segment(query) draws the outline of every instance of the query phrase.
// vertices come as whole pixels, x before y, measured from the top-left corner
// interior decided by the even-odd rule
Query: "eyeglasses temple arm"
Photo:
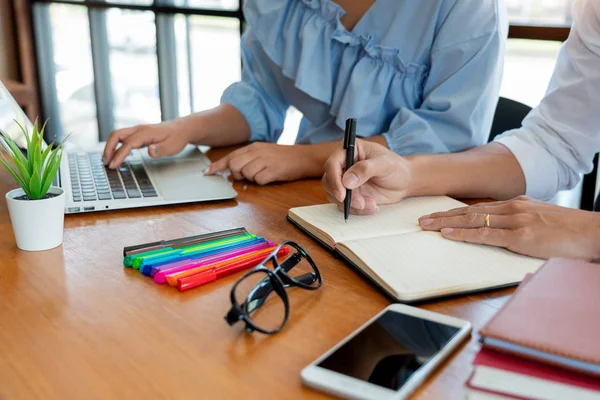
[[[295,253],[289,257],[279,265],[280,268],[287,273],[301,261],[302,261],[302,257],[299,253]]]

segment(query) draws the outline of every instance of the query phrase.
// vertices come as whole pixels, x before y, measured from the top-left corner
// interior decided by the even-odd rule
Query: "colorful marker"
[[[204,259],[204,258],[229,252],[233,252],[250,247],[260,245],[266,245],[268,242],[263,237],[258,237],[253,240],[232,244],[225,247],[221,247],[194,255],[178,257],[174,260],[170,258],[164,258],[153,261],[145,262],[143,266],[140,267],[140,271],[143,275],[150,276],[154,276],[155,273],[163,269],[170,268],[175,264],[183,264]]]
[[[198,258],[188,259],[184,259],[173,263],[157,266],[152,269],[151,275],[153,278],[155,274],[159,272],[192,264],[201,263],[206,261],[209,257],[212,263],[215,257],[223,256],[228,257],[234,257],[243,254],[263,249],[274,245],[271,241],[267,241],[263,239],[232,247],[231,250],[225,251],[218,251]]]
[[[179,278],[195,274],[203,271],[209,268],[224,266],[229,264],[238,262],[242,260],[258,257],[265,257],[275,250],[276,247],[272,242],[271,245],[262,249],[257,250],[237,255],[233,257],[228,257],[218,261],[219,266],[212,262],[210,263],[190,263],[181,267],[160,272],[156,275],[160,274],[163,275],[167,282],[172,286],[176,286]]]
[[[177,287],[179,291],[185,291],[214,281],[230,275],[258,265],[265,260],[265,255],[254,259],[245,260],[222,267],[218,268],[212,268],[203,272],[182,278],[178,279]],[[285,256],[290,252],[286,247],[280,249],[277,255],[279,257]]]
[[[241,240],[233,241],[229,243],[223,243],[216,245],[211,245],[204,248],[194,249],[194,251],[177,253],[166,256],[158,257],[151,259],[145,259],[140,266],[140,270],[147,265],[151,268],[145,272],[150,274],[154,267],[159,266],[168,265],[179,261],[197,259],[204,256],[213,254],[238,248],[244,245],[249,245],[267,241],[263,238],[259,237],[249,238]]]
[[[146,253],[135,254],[131,256],[131,263],[134,268],[138,268],[142,264],[144,260],[151,260],[162,257],[166,257],[182,253],[184,251],[191,249],[205,248],[208,246],[215,245],[248,238],[252,238],[256,236],[248,233],[242,233],[244,234],[235,235],[208,241],[186,245],[179,247],[170,247],[158,250],[154,250]]]
[[[220,253],[198,259],[190,260],[185,260],[157,268],[152,275],[156,283],[165,283],[167,275],[185,271],[192,268],[209,265],[216,263],[235,259],[267,249],[273,250],[275,245],[271,242],[265,242],[260,244],[251,246],[243,249],[236,249],[230,252]]]
[[[190,246],[185,246],[180,248],[168,249],[164,249],[149,255],[144,256],[136,255],[132,257],[132,266],[136,269],[148,262],[153,262],[162,259],[176,259],[184,255],[200,254],[204,251],[215,249],[233,244],[251,240],[257,237],[256,235],[247,233],[242,234],[229,237],[201,243]]]
[[[180,245],[185,245],[191,243],[196,243],[200,241],[205,241],[222,237],[229,236],[246,232],[246,228],[237,228],[223,231],[204,234],[169,240],[164,240],[156,242],[148,243],[132,246],[124,247],[123,252],[124,257],[134,254],[150,251],[157,250],[168,247],[176,247]]]

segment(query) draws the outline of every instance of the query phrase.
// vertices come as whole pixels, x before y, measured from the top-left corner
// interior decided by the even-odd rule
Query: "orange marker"
[[[237,272],[259,265],[266,257],[266,255],[261,255],[248,259],[244,260],[218,268],[211,268],[195,274],[178,279],[178,283],[177,286],[180,291],[185,291],[214,281]],[[278,257],[284,256],[288,254],[289,250],[284,247],[277,254]]]
[[[271,246],[266,248],[241,255],[236,257],[228,258],[228,259],[213,263],[201,265],[197,267],[165,275],[167,283],[171,286],[177,286],[178,282],[178,279],[188,276],[193,275],[212,268],[218,268],[251,258],[257,257],[261,257],[261,261],[269,254],[275,250],[276,246]]]

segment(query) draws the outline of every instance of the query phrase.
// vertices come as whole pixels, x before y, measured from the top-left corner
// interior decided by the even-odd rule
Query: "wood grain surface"
[[[72,215],[66,216],[63,246],[46,252],[23,252],[16,248],[5,200],[0,203],[0,399],[273,399],[328,398],[322,394],[303,387],[300,378],[300,370],[389,304],[389,300],[355,272],[303,234],[285,219],[288,208],[323,203],[326,199],[318,179],[260,187],[248,182],[237,182],[233,185],[240,195],[236,199],[220,202]],[[290,290],[291,316],[283,331],[278,335],[245,334],[241,324],[230,328],[223,318],[229,307],[229,291],[237,275],[182,293],[171,287],[156,284],[150,279],[122,266],[123,246],[214,231],[241,226],[276,242],[291,239],[305,246],[323,272],[324,284],[319,291]],[[469,374],[472,360],[478,348],[476,333],[416,394],[415,398],[440,399],[464,398],[463,385]],[[478,329],[503,305],[513,289],[425,303],[423,308],[466,319]],[[5,193],[16,185],[3,169],[0,173],[0,192]],[[214,161],[228,150],[224,149],[208,154]]]

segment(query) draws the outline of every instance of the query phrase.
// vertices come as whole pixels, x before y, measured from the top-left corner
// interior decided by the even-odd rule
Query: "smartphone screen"
[[[318,365],[320,367],[392,390],[399,390],[404,384],[416,371],[433,357],[459,332],[460,328],[392,311],[387,311]]]

